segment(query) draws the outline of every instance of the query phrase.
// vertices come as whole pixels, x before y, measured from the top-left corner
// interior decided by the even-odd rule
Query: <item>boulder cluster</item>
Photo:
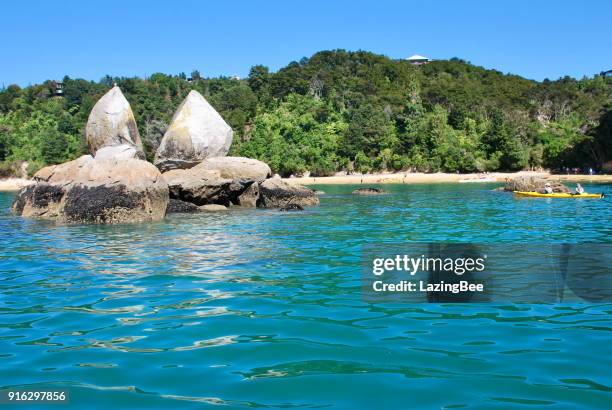
[[[165,134],[155,155],[154,165],[146,161],[141,141],[131,107],[119,88],[115,85],[93,107],[86,126],[85,137],[91,154],[63,164],[45,167],[34,175],[35,184],[23,188],[17,195],[13,204],[13,212],[26,217],[51,219],[67,223],[117,223],[159,221],[168,213],[188,213],[226,210],[235,206],[294,210],[318,204],[318,198],[312,190],[300,186],[287,184],[277,176],[272,177],[272,172],[268,165],[255,159],[226,156],[232,143],[233,131],[198,91],[191,91],[177,110]]]

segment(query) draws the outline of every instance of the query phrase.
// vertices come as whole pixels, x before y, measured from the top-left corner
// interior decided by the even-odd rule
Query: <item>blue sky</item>
[[[569,75],[577,78],[612,68],[612,1],[550,1],[546,0],[518,1],[386,1],[317,1],[146,1],[66,1],[60,2],[23,0],[18,2],[2,2],[0,6],[0,85],[37,83],[47,79],[60,79],[66,74],[74,78],[98,80],[106,74],[121,76],[143,76],[158,72],[173,74],[199,69],[203,76],[232,75],[246,76],[252,64],[265,64],[274,71],[292,61],[325,49],[368,50],[395,58],[403,58],[416,53],[439,59],[459,57],[478,65],[539,80]]]

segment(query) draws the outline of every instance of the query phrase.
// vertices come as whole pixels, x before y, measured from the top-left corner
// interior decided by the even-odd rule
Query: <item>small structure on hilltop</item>
[[[432,61],[432,60],[426,57],[421,55],[416,54],[411,56],[406,59],[410,64],[417,65],[421,65],[426,64]]]
[[[63,86],[64,88],[64,84],[61,82],[55,82],[55,85],[54,96],[61,97],[63,97],[64,93]]]

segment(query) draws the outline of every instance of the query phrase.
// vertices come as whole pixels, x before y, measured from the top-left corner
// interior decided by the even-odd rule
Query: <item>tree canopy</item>
[[[309,171],[314,175],[328,175],[337,171],[412,170],[435,172],[514,170],[537,167],[600,167],[612,160],[612,78],[599,75],[578,80],[568,77],[553,81],[538,82],[476,66],[456,58],[418,66],[364,51],[333,50],[320,52],[273,72],[261,65],[252,66],[248,79],[206,78],[194,69],[189,80],[184,73],[176,75],[157,73],[145,79],[106,76],[97,82],[64,77],[63,97],[55,97],[55,81],[21,88],[13,84],[0,91],[0,160],[5,168],[18,161],[29,161],[31,172],[44,165],[62,162],[85,154],[84,130],[88,115],[95,102],[116,82],[132,106],[148,159],[152,157],[178,105],[192,89],[199,91],[233,128],[235,135],[231,153],[256,158],[268,162],[274,171],[286,175]]]

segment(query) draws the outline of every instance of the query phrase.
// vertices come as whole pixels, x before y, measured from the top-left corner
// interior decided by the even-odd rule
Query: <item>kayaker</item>
[[[584,188],[580,185],[582,184],[578,183],[576,184],[575,193],[576,195],[580,195],[584,193]]]
[[[546,183],[544,187],[544,190],[546,194],[552,194],[553,192],[553,191],[552,187],[550,183]]]

